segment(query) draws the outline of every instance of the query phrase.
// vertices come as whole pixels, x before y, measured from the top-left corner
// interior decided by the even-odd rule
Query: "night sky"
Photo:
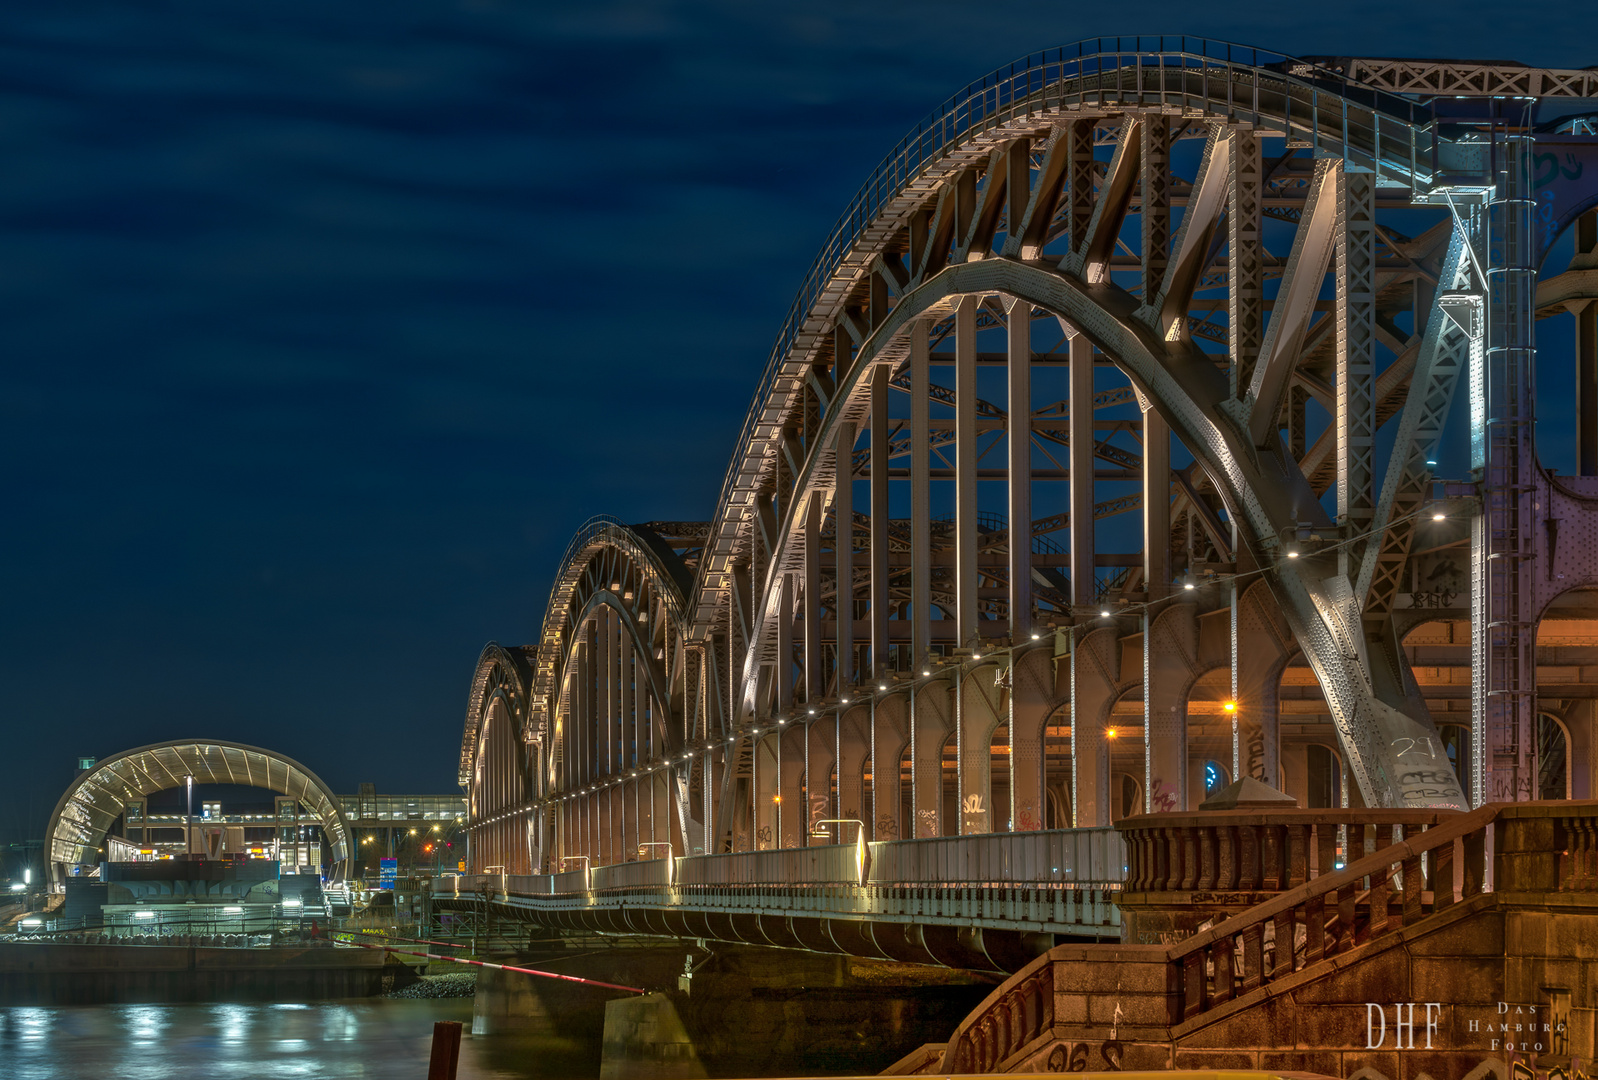
[[[80,754],[105,757],[139,744],[198,735],[260,744],[301,760],[341,792],[369,779],[388,792],[452,791],[468,683],[481,645],[535,640],[555,566],[573,529],[594,512],[629,520],[709,518],[747,404],[794,290],[847,198],[897,138],[952,91],[1023,53],[1099,34],[1186,31],[1293,53],[1507,58],[1567,68],[1597,63],[1598,16],[1590,5],[1190,3],[1085,6],[1041,2],[538,3],[7,4],[0,8],[0,493],[0,720],[8,775],[0,792],[0,840],[38,837]]]

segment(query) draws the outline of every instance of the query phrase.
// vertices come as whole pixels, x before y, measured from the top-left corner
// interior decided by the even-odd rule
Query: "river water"
[[[470,1036],[472,998],[411,1000],[380,999],[304,1004],[265,1003],[147,1004],[0,1008],[0,1076],[8,1080],[224,1080],[325,1080],[368,1078],[424,1080],[434,1021],[461,1020],[465,1028],[458,1077],[462,1080],[590,1080],[597,1075],[597,1054],[568,1040],[545,1036]]]

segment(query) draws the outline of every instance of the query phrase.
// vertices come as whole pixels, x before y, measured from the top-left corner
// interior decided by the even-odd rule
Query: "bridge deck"
[[[531,921],[653,935],[725,937],[789,945],[794,921],[825,926],[844,921],[872,936],[865,924],[894,924],[899,933],[921,927],[1119,939],[1121,918],[1113,899],[1126,874],[1125,846],[1114,829],[1083,829],[831,845],[794,849],[648,860],[535,875],[464,875],[436,882],[433,900],[444,907],[486,902]],[[826,951],[852,951],[828,928],[819,946]],[[774,937],[769,923],[788,924]],[[800,932],[799,947],[812,947]]]

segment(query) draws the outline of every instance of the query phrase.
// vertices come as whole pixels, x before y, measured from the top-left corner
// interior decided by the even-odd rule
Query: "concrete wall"
[[[135,1002],[247,1000],[302,1000],[368,996],[406,985],[417,977],[409,967],[385,962],[382,952],[324,947],[275,947],[269,949],[27,943],[0,943],[0,1004],[85,1004]]]
[[[594,1067],[617,1079],[648,1076],[861,1074],[878,1072],[926,1041],[944,1038],[991,989],[993,980],[948,970],[857,960],[803,951],[717,944],[710,951],[685,945],[657,948],[554,951],[516,961],[521,965],[651,990],[646,998],[513,972],[481,971],[474,1005],[473,1034],[520,1032],[557,1036],[592,1049]],[[695,965],[688,992],[676,988],[687,957]]]

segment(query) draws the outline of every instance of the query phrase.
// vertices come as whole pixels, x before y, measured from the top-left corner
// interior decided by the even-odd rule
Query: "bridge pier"
[[[473,1011],[472,1035],[546,1035],[574,1043],[606,1080],[662,1077],[681,1080],[708,1075],[777,1075],[786,1072],[877,1072],[926,1042],[943,1040],[991,990],[997,979],[965,972],[795,950],[710,943],[707,949],[687,941],[615,947],[585,935],[509,962],[649,990],[640,996],[494,969],[480,971]],[[686,956],[694,966],[686,992],[678,989]]]
[[[600,1080],[696,1080],[707,1075],[692,1039],[682,1021],[673,994],[653,993],[636,997],[616,999],[606,1003],[600,1075]]]
[[[554,985],[529,976],[483,968],[478,973],[474,1000],[471,1033],[478,1036],[510,1033],[565,1034],[578,1011],[568,1001],[564,1010],[548,996]],[[603,1009],[603,996],[596,996],[595,1000],[582,1002],[589,1008]],[[559,984],[564,993],[566,984]]]

